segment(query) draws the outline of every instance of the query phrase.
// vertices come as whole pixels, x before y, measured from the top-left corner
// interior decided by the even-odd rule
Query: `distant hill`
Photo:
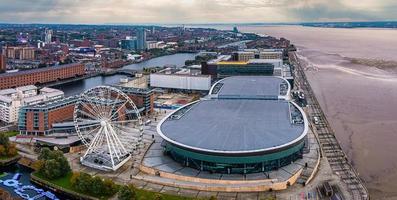
[[[301,23],[299,24],[305,26],[318,27],[337,28],[397,28],[397,21],[380,21],[376,22],[313,22],[305,23]]]

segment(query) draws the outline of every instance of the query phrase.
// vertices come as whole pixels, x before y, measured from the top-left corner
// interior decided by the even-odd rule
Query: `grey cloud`
[[[379,0],[381,7],[376,10],[359,10],[356,8],[346,7],[343,3],[349,0],[237,0],[0,0],[0,22],[15,22],[28,23],[32,22],[47,23],[143,23],[147,22],[154,23],[196,23],[209,22],[264,22],[297,21],[316,21],[327,19],[331,21],[340,19],[363,20],[377,20],[386,19],[393,20],[397,19],[397,3],[393,0]]]

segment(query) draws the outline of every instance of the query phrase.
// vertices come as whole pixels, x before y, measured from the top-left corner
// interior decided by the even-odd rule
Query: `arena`
[[[270,171],[285,166],[302,157],[302,151],[305,145],[308,128],[308,122],[302,109],[293,102],[289,101],[290,85],[285,79],[279,77],[265,76],[236,76],[223,79],[214,84],[207,97],[180,108],[170,114],[158,124],[157,131],[164,140],[163,146],[166,153],[176,161],[190,167],[205,171],[221,173],[250,173]]]

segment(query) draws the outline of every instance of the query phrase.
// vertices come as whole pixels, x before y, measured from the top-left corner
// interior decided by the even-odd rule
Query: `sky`
[[[397,20],[397,0],[0,0],[0,22],[7,23],[68,23],[91,24],[122,24],[169,23],[231,23],[276,22],[315,22],[338,21],[370,21]]]

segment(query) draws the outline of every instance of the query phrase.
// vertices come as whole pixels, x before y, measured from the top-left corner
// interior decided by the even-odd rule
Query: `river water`
[[[111,76],[99,76],[86,79],[78,81],[67,83],[53,87],[63,90],[65,94],[65,96],[69,96],[79,94],[84,91],[90,88],[100,85],[110,85],[119,83],[121,78],[125,78],[128,76],[122,75],[115,75]],[[183,67],[186,60],[190,60],[195,58],[196,54],[188,53],[180,53],[176,54],[159,57],[142,62],[129,65],[122,67],[126,69],[142,70],[143,68],[156,67],[160,66],[161,67],[165,65],[174,65],[178,67]]]
[[[296,26],[243,26],[238,28],[242,31],[265,34],[277,37],[285,37],[298,46],[300,58],[307,62],[308,66],[306,73],[315,93],[343,148],[360,175],[364,179],[373,199],[397,199],[397,156],[396,152],[397,136],[397,29],[354,29],[320,28]],[[231,30],[232,27],[218,27]]]

